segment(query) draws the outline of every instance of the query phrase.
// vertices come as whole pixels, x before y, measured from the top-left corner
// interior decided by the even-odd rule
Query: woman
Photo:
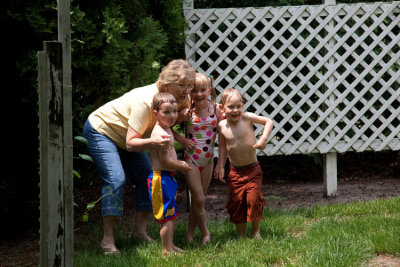
[[[169,145],[169,137],[148,138],[156,122],[152,112],[152,97],[159,92],[170,92],[176,99],[178,103],[178,109],[182,110],[188,106],[188,94],[194,86],[195,71],[186,60],[173,60],[163,68],[156,83],[143,87],[134,89],[120,97],[105,104],[89,115],[83,129],[84,135],[88,140],[88,151],[93,159],[103,181],[102,196],[102,210],[104,233],[103,238],[100,244],[105,254],[120,254],[115,244],[113,229],[117,216],[122,216],[123,210],[123,198],[125,182],[125,177],[129,177],[135,186],[136,221],[133,234],[134,238],[150,241],[152,240],[146,233],[147,222],[151,214],[151,206],[146,183],[147,177],[151,170],[151,163],[145,151],[150,148],[161,149],[167,149]]]

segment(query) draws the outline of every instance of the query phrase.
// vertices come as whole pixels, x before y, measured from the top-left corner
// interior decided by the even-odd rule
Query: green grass
[[[159,233],[159,225],[155,223],[150,223],[148,229],[149,235],[155,238],[156,242],[149,244],[142,242],[132,241],[130,232],[122,226],[116,230],[117,244],[123,256],[103,256],[96,242],[76,240],[77,246],[75,253],[75,266],[336,266],[367,266],[369,260],[379,253],[390,254],[400,258],[400,196],[394,198],[344,204],[317,206],[309,209],[301,208],[293,211],[269,210],[264,211],[264,219],[261,223],[261,230],[262,240],[255,240],[250,238],[238,239],[234,225],[227,220],[218,222],[207,222],[212,237],[211,242],[205,247],[200,246],[200,234],[196,232],[194,244],[188,245],[185,240],[186,223],[179,221],[176,228],[174,241],[176,245],[186,250],[184,254],[165,257],[161,257],[161,247]],[[90,240],[101,240],[101,226],[91,222],[86,232]],[[247,231],[250,233],[250,224]]]

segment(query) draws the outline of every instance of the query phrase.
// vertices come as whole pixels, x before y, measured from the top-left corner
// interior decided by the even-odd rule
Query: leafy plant
[[[84,160],[89,161],[93,163],[93,160],[89,155],[85,154],[78,154],[78,157],[73,157],[75,158],[79,158]],[[74,139],[86,145],[88,145],[88,143],[87,139],[81,136],[75,136]],[[77,178],[81,178],[81,175],[75,170],[73,170],[73,173]]]
[[[105,197],[111,195],[115,202],[115,207],[118,207],[118,202],[121,203],[122,203],[121,199],[119,198],[114,194],[113,195],[112,189],[111,187],[107,187],[106,190],[109,191],[109,192],[103,195],[98,199],[87,204],[86,209],[82,216],[82,221],[84,222],[88,222],[89,218],[89,211],[94,208],[97,203]],[[120,207],[119,210],[122,210],[122,207]]]

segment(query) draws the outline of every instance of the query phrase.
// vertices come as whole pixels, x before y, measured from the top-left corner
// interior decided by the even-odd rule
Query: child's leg
[[[175,220],[170,220],[161,224],[160,234],[162,245],[162,251],[163,255],[167,254],[172,251],[173,251],[174,246],[173,243],[173,235]]]
[[[212,177],[213,165],[214,164],[210,164],[204,168],[201,172],[201,181],[203,189],[204,196],[206,193],[208,188]]]
[[[192,163],[188,163],[192,169],[191,171],[187,172],[185,177],[191,193],[191,205],[189,215],[189,223],[188,230],[186,238],[190,243],[193,239],[193,236],[195,231],[196,225],[198,225],[203,236],[205,235],[209,235],[206,225],[206,219],[204,205],[205,199],[203,191],[203,187],[201,179],[201,174],[198,168]]]
[[[206,193],[210,183],[212,177],[213,165],[214,164],[210,164],[204,168],[201,172],[201,180],[203,191],[203,192],[204,197]],[[207,228],[206,221],[206,217],[205,204],[203,205],[204,215],[204,224],[202,225],[198,225],[202,234],[202,244],[204,245],[209,242],[210,238],[210,234]]]
[[[162,255],[166,255],[172,252],[172,251],[177,252],[184,252],[184,250],[180,249],[181,248],[175,246],[173,242],[173,238],[175,226],[175,219],[171,220],[169,220],[161,224],[160,234],[162,245]]]
[[[261,239],[260,230],[260,221],[253,221],[252,224],[252,236],[257,239]]]
[[[262,196],[260,191],[256,189],[257,190],[248,191],[247,193],[248,217],[248,221],[250,221],[252,225],[252,234],[254,238],[261,238],[260,231],[260,221],[262,220],[263,216],[262,217],[263,208],[265,200],[262,197]]]
[[[247,213],[248,215],[248,219],[252,224],[252,234],[254,238],[261,238],[260,231],[260,222],[263,218],[262,214],[266,203],[261,191],[262,179],[262,173],[261,169],[259,165],[258,165],[249,173],[249,177],[254,177],[249,184],[248,182],[248,188],[246,196],[247,205],[248,209]]]
[[[246,235],[246,222],[244,223],[240,223],[236,224],[236,228],[239,236],[240,238],[244,238]]]
[[[178,247],[173,244],[173,251],[180,253],[186,252],[185,251]],[[173,231],[172,231],[174,234],[175,230],[175,219],[172,221],[174,221],[173,226]]]

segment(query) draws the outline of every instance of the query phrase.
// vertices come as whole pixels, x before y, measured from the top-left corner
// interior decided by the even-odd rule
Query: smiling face
[[[198,105],[202,103],[208,103],[208,99],[210,95],[211,91],[211,82],[207,75],[200,73],[196,73],[195,80],[195,85],[193,89],[191,90],[190,95],[191,99],[193,103]]]
[[[177,103],[170,103],[166,102],[161,104],[158,110],[153,110],[157,120],[162,127],[167,128],[174,126],[178,116],[178,107]]]
[[[175,83],[171,83],[167,85],[166,90],[166,91],[170,93],[174,96],[178,103],[179,104],[184,104],[187,99],[187,97],[190,92],[193,88],[194,84],[192,79],[183,79],[179,80]]]
[[[190,96],[194,103],[198,103],[199,104],[203,102],[208,102],[208,98],[210,94],[210,88],[208,87],[198,87],[196,86],[195,88],[191,90],[190,95]]]
[[[221,99],[222,109],[226,117],[226,119],[230,122],[237,122],[241,117],[243,113],[243,100],[239,92],[235,89],[226,89],[223,93]]]

